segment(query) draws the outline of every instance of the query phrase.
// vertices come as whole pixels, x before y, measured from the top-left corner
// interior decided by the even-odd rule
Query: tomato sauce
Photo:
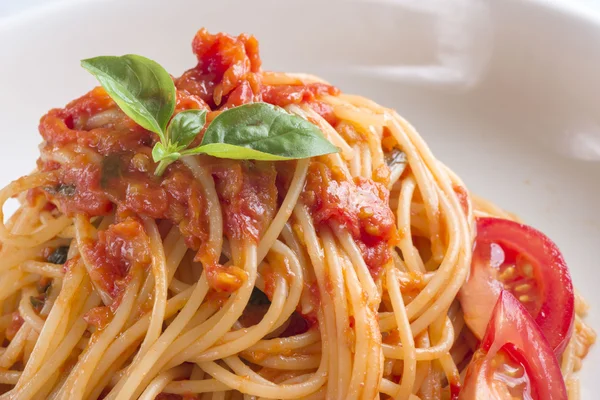
[[[176,82],[177,89],[197,96],[204,101],[213,109],[223,110],[248,103],[261,101],[284,107],[290,104],[315,103],[315,110],[324,116],[332,117],[332,111],[322,104],[317,103],[318,96],[326,94],[335,95],[339,93],[338,89],[330,85],[319,83],[311,83],[303,85],[264,85],[261,81],[260,68],[261,64],[257,40],[252,36],[244,34],[234,37],[221,33],[214,35],[209,34],[205,29],[201,29],[196,35],[192,44],[193,51],[197,57],[198,62],[197,66],[186,71]]]
[[[313,217],[317,225],[335,222],[348,229],[361,251],[364,259],[372,274],[377,277],[383,267],[391,258],[391,247],[397,240],[397,231],[393,214],[389,206],[389,191],[381,184],[369,179],[358,177],[353,180],[345,180],[334,175],[329,167],[319,161],[311,163],[303,196],[305,203],[311,207]]]
[[[223,104],[228,103],[223,99],[231,93],[236,100],[231,106],[243,104],[253,101],[259,101],[260,85],[260,71],[261,61],[259,56],[257,40],[252,36],[244,34],[237,37],[233,37],[223,33],[212,35],[202,28],[196,35],[192,44],[192,48],[198,59],[197,66],[187,71],[175,82],[178,89],[198,96],[214,109]]]
[[[339,90],[336,88],[330,85],[319,83],[310,83],[305,85],[288,85],[264,86],[261,91],[263,101],[283,107],[290,104],[308,103],[316,101],[318,96],[327,94],[334,95],[339,94]]]
[[[458,185],[454,185],[453,187],[453,191],[454,191],[458,199],[462,209],[465,215],[468,216],[469,212],[469,198],[468,191],[462,186]]]
[[[199,252],[195,258],[205,263],[212,286],[231,291],[245,278],[239,270],[225,270],[218,265],[218,256],[206,246],[208,235],[208,208],[202,187],[189,170],[180,162],[172,163],[161,177],[154,176],[156,165],[152,158],[152,149],[159,139],[157,135],[139,126],[121,111],[103,88],[98,87],[63,107],[51,110],[40,119],[39,130],[44,141],[37,167],[43,171],[56,171],[57,183],[31,191],[31,202],[42,194],[62,212],[69,216],[81,214],[90,218],[115,214],[115,224],[99,234],[99,238],[86,244],[85,249],[101,288],[116,295],[131,267],[138,264],[149,265],[148,240],[137,216],[146,216],[159,220],[166,220],[179,227],[188,247]],[[320,95],[339,93],[336,88],[323,84],[269,86],[262,83],[261,65],[256,38],[247,34],[234,37],[221,33],[212,35],[202,28],[195,37],[191,46],[198,60],[197,65],[173,80],[177,88],[175,113],[190,109],[203,109],[209,111],[209,121],[219,111],[253,101],[266,101],[279,106],[303,103],[311,107],[328,121],[335,121],[332,108],[319,100]],[[234,240],[258,240],[274,216],[278,201],[285,193],[280,194],[276,183],[278,174],[274,164],[249,161],[218,160],[207,157],[209,172],[213,175],[223,214],[225,235]],[[383,258],[375,246],[368,245],[364,250],[372,259]],[[216,278],[223,273],[227,273],[225,282]],[[200,133],[194,143],[201,141]]]
[[[313,110],[327,121],[330,125],[335,126],[337,125],[339,121],[335,115],[334,111],[332,106],[328,104],[321,101],[315,100],[317,101],[311,101],[307,103]]]
[[[97,240],[87,239],[80,250],[91,263],[90,278],[99,285],[101,289],[110,294],[112,298],[117,298],[120,293],[126,285],[129,271],[133,268],[146,268],[150,266],[151,260],[151,254],[149,246],[149,240],[140,222],[133,218],[126,218],[124,221],[111,225],[105,230],[99,231]]]
[[[110,307],[106,306],[100,306],[98,307],[94,307],[84,314],[83,319],[89,324],[93,326],[98,330],[102,330],[109,324],[112,319],[113,315]]]
[[[274,216],[277,203],[276,171],[273,163],[247,160],[242,161],[222,159],[215,162],[212,167],[213,174],[223,213],[225,233],[229,238],[239,240],[248,237],[258,240],[261,233],[268,225]]]
[[[115,103],[101,87],[97,87],[83,96],[71,102],[64,109],[53,109],[40,119],[39,132],[46,142],[58,145],[62,145],[76,141],[78,137],[86,133],[82,131],[76,130],[75,127],[81,125],[81,122],[102,111],[115,107]]]
[[[24,322],[24,320],[20,315],[18,311],[14,311],[12,315],[11,321],[6,329],[5,334],[7,339],[11,341],[12,341]]]

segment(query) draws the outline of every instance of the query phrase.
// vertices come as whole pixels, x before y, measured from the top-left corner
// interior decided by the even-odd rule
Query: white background
[[[51,5],[52,3],[69,2],[75,3],[76,2],[84,2],[87,0],[0,0],[0,19],[13,16],[22,12],[26,12],[32,8],[42,6],[42,7]],[[600,13],[600,0],[548,0],[548,2],[561,3],[559,2],[579,3],[584,7],[585,7],[591,12],[595,12]]]

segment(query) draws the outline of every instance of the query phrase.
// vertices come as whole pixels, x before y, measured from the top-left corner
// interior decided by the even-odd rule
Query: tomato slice
[[[494,308],[492,316],[480,346],[468,367],[459,400],[483,399],[496,400],[510,399],[553,400],[567,399],[567,392],[557,359],[550,345],[531,316],[520,302],[509,291],[502,291]]]
[[[574,318],[574,297],[573,286],[567,266],[557,246],[545,235],[531,227],[508,220],[493,218],[478,218],[477,223],[477,234],[469,277],[461,289],[459,296],[466,323],[476,336],[481,339],[484,333],[499,293],[503,290],[508,290],[520,301],[535,320],[557,356],[562,353],[571,335]]]

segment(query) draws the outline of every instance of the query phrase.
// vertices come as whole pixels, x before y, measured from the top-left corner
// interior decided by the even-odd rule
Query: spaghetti
[[[125,116],[101,87],[59,109],[52,110],[39,122],[43,142],[36,172],[12,182],[0,192],[0,204],[16,195],[22,207],[0,227],[0,341],[0,399],[338,399],[427,399],[456,398],[480,341],[457,298],[470,272],[477,220],[492,217],[508,220],[517,218],[470,194],[457,176],[436,159],[414,128],[397,113],[362,97],[344,94],[318,78],[308,75],[261,71],[256,40],[250,36],[211,35],[201,29],[192,45],[200,63],[177,79],[177,111],[205,108],[210,122],[222,110],[257,101],[272,103],[315,124],[341,152],[309,159],[271,162],[217,159],[207,156],[188,156],[170,166],[162,177],[154,177],[150,151],[157,138]],[[582,321],[587,305],[575,295],[575,323],[564,353],[558,354],[570,399],[578,396],[576,373],[596,334]]]

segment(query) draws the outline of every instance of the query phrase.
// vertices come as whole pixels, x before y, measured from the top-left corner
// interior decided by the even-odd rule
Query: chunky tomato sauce
[[[214,109],[222,110],[248,103],[262,101],[283,107],[290,104],[309,103],[316,102],[319,95],[340,93],[338,89],[330,85],[315,83],[303,85],[279,85],[275,86],[262,84],[260,70],[261,62],[258,50],[258,43],[254,37],[243,34],[235,38],[223,33],[213,35],[209,34],[205,29],[201,29],[194,38],[192,48],[198,59],[197,66],[187,71],[176,81],[176,85],[179,90],[198,96]],[[331,116],[331,109],[325,109],[317,104],[314,109],[323,115]]]
[[[369,179],[358,177],[353,180],[345,180],[341,177],[336,176],[328,166],[323,163],[316,161],[310,164],[305,190],[303,194],[305,202],[311,206],[314,220],[319,224],[323,224],[335,222],[349,230],[360,249],[367,265],[374,276],[378,275],[383,267],[391,258],[391,246],[397,241],[397,231],[393,214],[389,206],[389,191],[381,184]]]
[[[140,223],[139,215],[169,221],[180,229],[188,246],[198,252],[196,259],[206,265],[211,285],[222,290],[234,290],[244,278],[235,271],[228,271],[230,282],[220,282],[217,278],[223,270],[219,265],[219,256],[206,247],[208,235],[208,208],[202,187],[183,163],[177,162],[170,165],[161,177],[153,175],[156,168],[151,153],[159,138],[135,123],[123,113],[100,86],[63,107],[49,111],[40,121],[39,129],[44,141],[37,167],[44,171],[56,171],[57,183],[31,192],[30,199],[36,199],[43,195],[67,215],[104,216],[115,213],[115,224],[100,233],[97,240],[90,240],[82,250],[92,265],[93,280],[110,295],[117,295],[131,268],[137,265],[150,266],[149,240]],[[224,34],[211,35],[204,29],[198,32],[191,45],[199,63],[174,80],[177,90],[176,113],[188,109],[206,109],[209,121],[222,110],[250,102],[263,101],[283,107],[293,103],[307,105],[332,124],[338,123],[331,107],[319,100],[320,96],[337,94],[339,90],[327,84],[268,85],[262,82],[261,65],[256,38],[246,35],[235,37]],[[205,157],[205,163],[214,179],[222,210],[225,235],[231,240],[258,240],[273,218],[279,202],[284,197],[289,177],[280,177],[281,173],[292,173],[293,163],[266,163],[251,161],[221,160]],[[383,187],[368,180],[352,182],[336,182],[319,173],[307,185],[320,199],[313,204],[318,222],[335,220],[349,228],[374,274],[389,258],[388,243],[392,240],[393,220],[389,211],[383,208],[387,195]]]
[[[83,319],[89,324],[93,326],[98,330],[102,330],[109,324],[112,319],[112,312],[110,307],[106,306],[100,306],[98,307],[94,307],[84,314]]]
[[[249,236],[255,240],[259,239],[261,234],[268,225],[274,216],[277,203],[276,170],[272,162],[262,162],[242,161],[222,159],[215,162],[212,167],[216,187],[218,192],[224,218],[225,229],[233,239],[240,240]]]
[[[98,240],[85,240],[80,250],[93,265],[89,276],[99,285],[101,289],[110,294],[114,298],[118,297],[117,294],[122,291],[127,282],[128,272],[135,267],[148,267],[151,262],[151,255],[149,245],[149,240],[142,225],[136,219],[129,217],[121,222],[111,225],[105,230],[98,231]]]
[[[282,107],[291,104],[308,103],[315,104],[315,110],[324,114],[329,114],[331,109],[321,110],[321,107],[326,107],[325,103],[320,102],[316,102],[318,96],[327,94],[334,95],[339,93],[338,89],[332,86],[320,83],[311,83],[303,86],[293,85],[264,86],[261,91],[262,101],[278,105]]]

